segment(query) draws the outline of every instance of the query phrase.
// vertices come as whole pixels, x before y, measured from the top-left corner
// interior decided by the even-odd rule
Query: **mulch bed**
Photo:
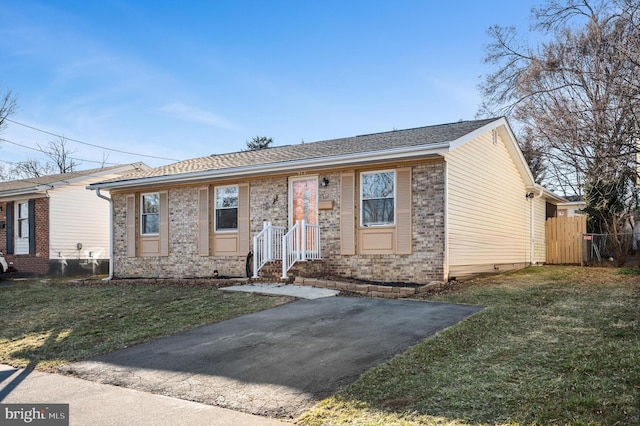
[[[387,282],[354,278],[349,277],[335,276],[325,276],[327,277],[317,278],[322,280],[344,282],[356,284],[361,284],[374,285],[394,287],[418,288],[424,286],[424,284],[420,284],[408,282]]]

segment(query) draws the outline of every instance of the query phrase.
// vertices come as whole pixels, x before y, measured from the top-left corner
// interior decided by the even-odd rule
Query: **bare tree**
[[[638,150],[640,112],[640,3],[636,0],[548,0],[544,7],[533,10],[533,29],[543,32],[546,41],[533,48],[520,41],[514,28],[493,27],[489,31],[493,41],[488,47],[485,61],[496,66],[497,70],[488,75],[481,87],[484,100],[483,110],[509,116],[527,137],[526,142],[542,148],[539,153],[548,173],[545,183],[583,195],[588,205],[591,229],[618,235],[624,233],[637,204],[637,177],[636,157]],[[625,260],[622,246],[617,254],[619,262]]]
[[[0,130],[4,129],[7,123],[6,122],[7,118],[15,112],[17,108],[17,102],[15,97],[10,90],[7,90],[2,96],[0,100]]]
[[[6,127],[8,117],[16,111],[17,107],[17,102],[15,97],[9,89],[1,96],[0,103],[0,131]],[[0,181],[8,180],[12,178],[13,172],[13,167],[7,167],[3,164],[0,164]]]
[[[12,172],[13,177],[18,179],[35,178],[57,173],[56,170],[51,163],[46,162],[44,163],[34,159],[27,159],[29,160],[17,163]]]
[[[77,151],[71,151],[68,147],[65,137],[61,137],[56,141],[50,141],[47,147],[43,147],[38,144],[38,146],[43,153],[50,159],[55,169],[60,173],[65,173],[72,172],[75,168],[81,164],[70,156]]]
[[[0,163],[0,182],[5,181],[12,180],[15,175],[15,168],[11,166],[7,166],[4,164]]]
[[[103,151],[102,155],[102,159],[100,163],[100,167],[102,168],[106,167],[108,159],[110,155],[111,154],[104,151]]]
[[[47,175],[72,172],[75,168],[81,164],[71,157],[74,151],[69,150],[65,140],[62,136],[59,140],[49,142],[48,146],[43,147],[38,144],[39,149],[51,160],[43,162],[35,159],[28,159],[25,161],[17,163],[13,168],[9,168],[5,175],[11,178],[18,179],[23,179],[46,176]]]
[[[544,180],[547,174],[548,168],[545,158],[546,150],[544,144],[542,143],[536,138],[534,136],[529,128],[526,128],[521,130],[519,137],[519,145],[524,156],[530,168],[535,182],[539,184]]]

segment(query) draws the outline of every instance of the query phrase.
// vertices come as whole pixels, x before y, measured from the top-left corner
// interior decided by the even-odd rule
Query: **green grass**
[[[640,425],[640,276],[620,273],[611,268],[548,267],[532,268],[514,273],[480,279],[456,286],[454,290],[431,296],[430,300],[485,305],[486,309],[370,371],[339,393],[325,400],[298,420],[303,425],[408,425],[519,424]]]
[[[293,300],[285,297],[271,297],[245,293],[232,293],[222,292],[214,288],[161,285],[104,285],[80,286],[65,282],[32,280],[34,281],[18,281],[12,286],[0,288],[0,362],[17,367],[54,371],[62,364],[102,354],[156,338],[181,332],[203,325],[225,320],[236,316],[269,308]]]
[[[640,267],[623,267],[618,269],[617,273],[619,274],[632,275],[640,275]]]

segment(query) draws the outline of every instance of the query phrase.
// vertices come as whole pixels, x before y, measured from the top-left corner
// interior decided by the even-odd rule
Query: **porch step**
[[[298,261],[291,267],[287,274],[287,279],[282,278],[282,261],[272,261],[265,264],[260,270],[258,274],[259,278],[252,278],[251,281],[256,282],[293,282],[296,277],[315,278],[322,277],[325,273],[325,262],[322,260],[315,260],[311,261]]]

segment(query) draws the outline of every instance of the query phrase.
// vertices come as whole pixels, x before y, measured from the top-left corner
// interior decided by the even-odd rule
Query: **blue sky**
[[[481,62],[488,39],[486,31],[493,24],[514,25],[526,31],[531,7],[538,4],[512,0],[462,1],[356,1],[158,1],[63,1],[0,0],[0,87],[11,89],[18,99],[19,110],[10,119],[26,125],[83,142],[140,155],[131,155],[67,141],[75,158],[85,160],[79,169],[98,167],[92,162],[124,163],[142,161],[154,167],[177,160],[242,150],[251,138],[258,135],[274,138],[274,145],[285,145],[473,119],[481,101],[477,89],[481,76],[491,70]],[[14,144],[36,147],[58,138],[11,122],[0,137],[14,143],[0,142],[0,160],[7,162],[42,159],[42,154]]]

